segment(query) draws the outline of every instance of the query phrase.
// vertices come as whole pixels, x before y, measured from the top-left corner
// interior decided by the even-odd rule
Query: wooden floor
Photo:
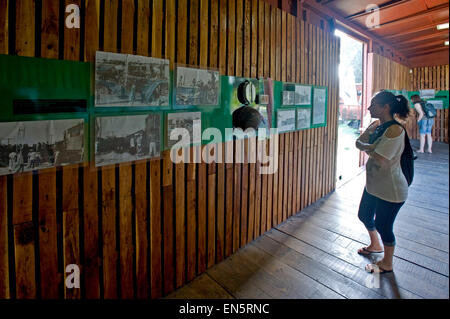
[[[326,197],[310,206],[277,227],[269,231],[185,286],[172,293],[168,298],[200,299],[213,298],[268,298],[282,299],[301,298],[350,298],[354,299],[383,298],[449,298],[449,148],[447,144],[435,143],[432,154],[420,154],[415,163],[415,178],[410,190],[408,200],[400,211],[394,226],[397,243],[394,260],[394,273],[381,275],[378,282],[376,276],[365,272],[364,267],[369,262],[381,259],[382,255],[369,259],[356,253],[357,249],[367,244],[369,239],[366,230],[356,216],[365,181],[365,173],[361,174]],[[413,147],[417,145],[417,141],[412,141]]]

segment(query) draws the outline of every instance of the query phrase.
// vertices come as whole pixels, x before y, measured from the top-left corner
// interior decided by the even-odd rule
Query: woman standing
[[[434,118],[429,118],[425,116],[423,108],[424,102],[419,95],[411,95],[411,100],[418,114],[418,120],[417,118],[419,128],[420,140],[420,144],[418,152],[420,153],[424,153],[425,141],[425,137],[428,145],[427,150],[428,153],[432,153],[432,136],[431,134],[434,123]]]
[[[379,119],[371,124],[368,128],[356,141],[356,147],[370,155],[366,167],[366,184],[359,208],[358,216],[368,230],[371,245],[359,249],[358,253],[366,256],[376,253],[382,253],[384,247],[384,258],[374,264],[366,265],[366,271],[373,272],[385,273],[393,271],[393,257],[396,240],[393,231],[393,225],[397,214],[407,198],[408,192],[408,184],[401,168],[400,159],[405,146],[405,132],[402,126],[394,120],[394,115],[404,120],[409,114],[408,100],[400,95],[396,96],[388,91],[381,91],[373,97],[369,110],[372,118]],[[381,136],[372,141],[370,137],[374,137],[378,130],[388,126]],[[377,230],[380,235],[383,245],[379,241]]]

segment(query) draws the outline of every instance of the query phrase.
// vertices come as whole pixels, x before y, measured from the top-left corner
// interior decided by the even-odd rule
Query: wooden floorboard
[[[397,244],[394,256],[394,273],[382,275],[378,280],[364,270],[365,265],[382,258],[382,254],[366,257],[356,254],[357,249],[368,244],[369,238],[366,229],[357,216],[359,203],[365,184],[365,172],[361,174],[318,201],[305,208],[300,212],[256,239],[222,262],[208,269],[206,273],[171,294],[168,298],[223,298],[252,299],[268,298],[285,299],[293,298],[304,299],[308,298],[393,299],[449,298],[449,164],[448,144],[434,143],[433,154],[420,154],[415,163],[415,179],[409,190],[408,200],[400,211],[394,225]],[[412,141],[413,147],[417,147],[417,141]]]

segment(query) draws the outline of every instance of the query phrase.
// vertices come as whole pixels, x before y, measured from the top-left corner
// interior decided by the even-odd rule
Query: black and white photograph
[[[102,166],[125,162],[129,162],[144,159],[160,157],[161,147],[161,115],[157,113],[143,115],[135,115],[104,117],[97,117],[95,120],[95,166]]]
[[[189,141],[181,146],[188,146],[192,144],[197,144],[201,143],[201,112],[185,112],[183,113],[171,113],[167,114],[167,143],[170,148],[182,140]],[[176,136],[177,140],[171,140],[170,137],[173,130],[177,129],[186,129],[179,132],[184,134],[180,136],[178,135]],[[194,128],[199,134],[199,136],[194,136]]]
[[[295,92],[293,91],[287,91],[287,90],[282,92],[282,105],[287,106],[294,105],[295,103]]]
[[[326,89],[322,88],[314,88],[314,94],[313,115],[313,119],[312,124],[315,125],[324,124],[326,120],[325,115],[326,117]]]
[[[295,88],[295,104],[298,105],[311,105],[311,93],[312,91],[311,86],[300,85],[296,85]]]
[[[193,105],[206,105],[215,106],[219,104],[220,81],[220,75],[218,71],[200,69],[184,67],[177,67],[176,72],[176,105],[182,106]]]
[[[95,107],[131,107],[154,106],[165,106],[169,105],[169,83],[170,79],[169,68],[169,61],[165,59],[159,59],[150,57],[102,52],[96,52],[95,83]]]
[[[278,110],[277,115],[277,126],[279,133],[290,131],[292,131],[296,129],[296,111],[294,110]]]
[[[300,108],[298,109],[297,110],[297,129],[309,129],[311,124],[311,109],[309,108]]]
[[[42,121],[8,122],[0,123],[0,175],[4,175],[24,172],[84,162],[84,119],[71,119],[69,120],[48,120]]]

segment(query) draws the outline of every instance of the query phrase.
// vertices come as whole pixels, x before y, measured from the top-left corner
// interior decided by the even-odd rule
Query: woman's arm
[[[356,141],[356,146],[359,150],[369,152],[374,150],[376,146],[376,144],[371,144],[369,143],[370,137],[370,133],[371,135],[379,124],[378,120],[369,125],[369,126],[360,136]]]
[[[419,115],[418,120],[419,121],[423,118],[424,114],[420,103],[415,103],[414,106]]]

